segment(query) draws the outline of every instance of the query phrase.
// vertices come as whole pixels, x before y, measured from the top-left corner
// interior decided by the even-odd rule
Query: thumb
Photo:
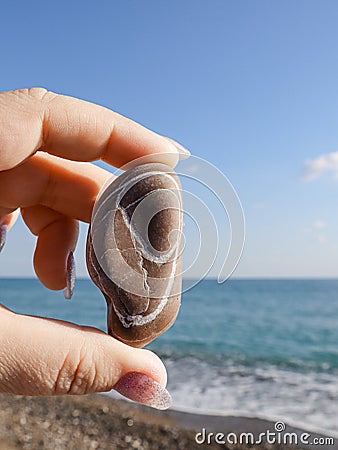
[[[68,322],[16,314],[0,305],[0,392],[24,395],[42,395],[85,394],[106,391],[113,389],[131,399],[159,409],[167,409],[171,403],[171,396],[165,388],[166,380],[166,370],[160,359],[153,353],[147,350],[129,347],[97,329],[88,327],[81,327]]]

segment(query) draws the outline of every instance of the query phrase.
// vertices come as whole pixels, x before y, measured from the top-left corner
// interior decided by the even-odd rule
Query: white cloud
[[[327,239],[325,235],[324,234],[320,234],[319,236],[318,234],[318,240],[320,244],[325,244],[327,241]]]
[[[338,179],[338,150],[337,152],[333,152],[326,154],[321,155],[316,158],[305,161],[305,169],[303,179],[310,181],[316,179],[325,172],[333,172],[334,177]]]
[[[326,222],[322,220],[317,220],[313,223],[313,227],[319,229],[325,228],[326,224]]]

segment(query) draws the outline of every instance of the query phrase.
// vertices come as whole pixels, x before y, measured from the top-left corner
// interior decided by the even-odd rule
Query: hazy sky
[[[235,276],[300,276],[336,277],[338,273],[338,152],[338,104],[338,2],[325,0],[283,1],[172,0],[168,1],[150,0],[60,1],[2,2],[1,10],[0,45],[0,90],[37,86],[86,99],[107,106],[165,135],[171,136],[183,143],[197,156],[207,159],[222,170],[232,182],[242,202],[246,218],[246,246]],[[26,276],[32,274],[32,255],[34,240],[20,222],[11,232],[0,260],[0,276]],[[76,254],[79,275],[84,275],[84,227]]]

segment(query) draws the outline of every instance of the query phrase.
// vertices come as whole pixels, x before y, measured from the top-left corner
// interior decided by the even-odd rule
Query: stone
[[[103,293],[107,303],[107,313],[108,333],[122,342],[135,347],[143,347],[168,329],[174,322],[179,311],[182,285],[182,258],[183,208],[180,182],[176,173],[168,166],[158,163],[149,163],[137,166],[125,172],[109,184],[99,196],[95,204],[87,239],[87,265],[90,276]]]

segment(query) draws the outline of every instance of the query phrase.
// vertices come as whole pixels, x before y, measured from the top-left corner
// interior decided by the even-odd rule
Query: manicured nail
[[[115,384],[114,389],[122,395],[132,400],[151,407],[161,410],[168,409],[172,403],[172,399],[170,394],[165,388],[145,374],[138,372],[128,372]]]
[[[69,254],[67,261],[67,266],[66,283],[66,287],[63,292],[64,293],[64,297],[69,300],[71,299],[73,294],[75,283],[76,274],[75,267],[75,261],[73,252],[71,251]]]
[[[4,246],[6,241],[7,231],[7,225],[1,225],[0,228],[0,252],[1,252]]]
[[[191,155],[190,151],[188,150],[176,141],[170,138],[165,136],[165,138],[171,142],[177,149],[179,153],[179,159],[182,160],[188,159]]]

